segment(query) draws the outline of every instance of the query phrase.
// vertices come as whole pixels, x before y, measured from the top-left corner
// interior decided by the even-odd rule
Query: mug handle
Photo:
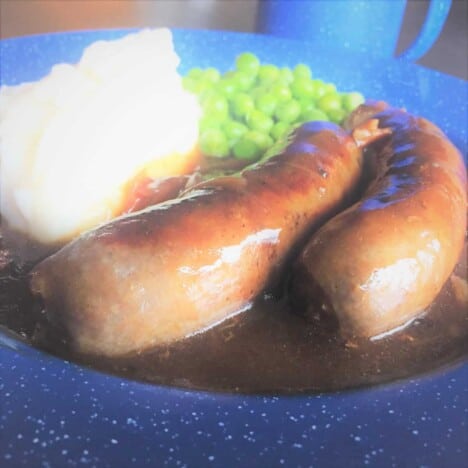
[[[411,46],[406,51],[401,54],[398,58],[414,62],[423,56],[432,46],[439,36],[451,7],[452,0],[432,0],[430,3],[427,15],[421,31],[419,35]]]

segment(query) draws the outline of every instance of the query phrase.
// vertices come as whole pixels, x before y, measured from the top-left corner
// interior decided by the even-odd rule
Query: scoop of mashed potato
[[[54,66],[49,75],[37,82],[0,87],[0,211],[10,228],[21,232],[43,244],[64,243],[80,233],[110,219],[118,213],[124,202],[125,188],[132,179],[143,173],[153,176],[178,175],[193,169],[200,111],[195,98],[184,90],[176,69],[180,61],[173,47],[171,32],[165,28],[138,32],[113,41],[100,41],[92,44],[84,52],[77,65],[61,64]]]

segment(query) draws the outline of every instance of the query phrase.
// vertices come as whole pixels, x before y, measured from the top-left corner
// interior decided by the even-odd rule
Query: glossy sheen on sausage
[[[80,352],[113,356],[141,350],[156,344],[176,340],[204,329],[247,307],[276,271],[280,270],[291,251],[304,234],[326,218],[336,213],[356,186],[361,174],[362,153],[348,133],[332,123],[313,123],[299,127],[285,150],[264,162],[245,170],[238,176],[213,179],[195,187],[179,199],[119,218],[82,236],[39,264],[32,273],[32,290],[42,296],[49,323],[64,330],[74,348]]]
[[[462,157],[456,148],[436,126],[424,119],[413,116],[402,110],[390,108],[380,102],[363,106],[354,113],[350,122],[355,125],[371,118],[378,119],[380,128],[387,129],[391,132],[384,140],[371,145],[369,155],[376,169],[375,178],[360,201],[330,220],[313,235],[294,266],[290,284],[292,297],[296,310],[305,310],[323,317],[335,317],[344,336],[358,335],[372,337],[402,326],[427,308],[439,292],[454,268],[462,250],[466,227],[466,170]]]

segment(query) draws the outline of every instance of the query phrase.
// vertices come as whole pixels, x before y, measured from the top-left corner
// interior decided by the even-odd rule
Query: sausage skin
[[[333,318],[344,337],[360,336],[374,337],[402,326],[422,312],[430,305],[454,269],[463,247],[466,225],[466,170],[462,156],[456,148],[436,126],[424,119],[413,116],[402,110],[390,108],[382,103],[368,103],[357,109],[351,117],[351,126],[361,124],[367,119],[378,119],[380,128],[390,130],[390,136],[369,146],[372,163],[376,168],[375,177],[361,200],[323,225],[311,238],[293,266],[290,281],[290,296],[295,309],[322,319]]]
[[[334,124],[317,122],[304,125],[296,130],[288,146],[279,154],[234,176],[214,179],[195,186],[178,199],[124,216],[85,234],[36,266],[31,277],[32,291],[42,296],[49,325],[62,330],[68,337],[71,347],[80,353],[116,356],[142,350],[157,344],[177,340],[206,328],[247,307],[284,263],[291,251],[308,232],[340,209],[354,190],[361,175],[362,156],[359,148],[349,134]]]

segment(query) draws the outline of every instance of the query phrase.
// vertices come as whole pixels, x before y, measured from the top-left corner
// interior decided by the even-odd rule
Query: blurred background
[[[0,0],[0,38],[50,32],[83,29],[154,26],[162,26],[188,28],[222,29],[249,32],[255,31],[258,7],[261,0]],[[416,63],[464,79],[468,79],[468,0],[454,0],[446,23],[439,38],[432,48]],[[408,0],[402,27],[396,50],[397,55],[411,44],[421,27],[428,8],[429,0]]]

